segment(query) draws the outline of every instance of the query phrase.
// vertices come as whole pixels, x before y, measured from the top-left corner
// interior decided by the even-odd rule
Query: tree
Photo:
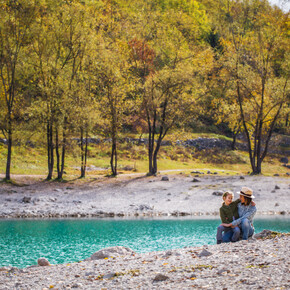
[[[241,119],[248,143],[248,149],[252,170],[252,174],[260,174],[262,171],[262,163],[267,154],[270,140],[274,129],[281,114],[289,99],[289,62],[286,61],[289,56],[286,33],[289,28],[289,23],[287,23],[287,15],[282,14],[280,10],[272,10],[269,6],[262,2],[250,4],[237,2],[232,7],[228,18],[230,21],[229,26],[232,39],[226,42],[225,64],[230,75],[235,80],[236,97],[236,101],[239,107]]]
[[[0,1],[0,16],[1,20],[0,25],[0,63],[1,91],[3,97],[4,94],[5,109],[4,116],[5,114],[4,126],[2,127],[2,131],[5,135],[8,141],[8,149],[6,167],[6,181],[11,179],[10,173],[12,154],[13,134],[14,130],[13,123],[15,115],[15,107],[21,97],[21,89],[19,76],[25,64],[22,60],[24,50],[29,44],[31,40],[30,35],[30,29],[32,24],[35,19],[35,15],[37,8],[37,1],[24,0],[20,1]]]
[[[48,181],[52,178],[54,166],[54,151],[56,154],[56,160],[57,178],[62,180],[64,171],[67,134],[67,130],[69,123],[69,112],[71,111],[70,96],[72,88],[72,84],[81,65],[86,45],[87,30],[84,26],[86,15],[85,6],[75,1],[66,4],[52,3],[43,9],[34,28],[36,36],[33,45],[32,49],[35,60],[35,72],[38,76],[39,99],[33,103],[40,109],[43,121],[46,125],[48,174],[47,177]],[[62,134],[62,140],[59,139]]]

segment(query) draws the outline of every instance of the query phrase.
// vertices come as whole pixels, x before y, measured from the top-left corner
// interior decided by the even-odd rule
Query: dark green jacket
[[[222,223],[230,223],[233,221],[233,217],[235,217],[235,219],[237,219],[239,218],[238,211],[238,206],[237,208],[239,201],[240,203],[240,199],[238,199],[234,201],[229,205],[227,206],[224,202],[222,206],[220,209],[220,215]]]

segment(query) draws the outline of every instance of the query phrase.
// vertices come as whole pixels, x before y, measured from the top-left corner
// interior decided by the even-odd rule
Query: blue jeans
[[[227,228],[221,225],[217,228],[216,241],[217,239],[217,244],[223,243],[222,242],[223,233]]]
[[[246,240],[254,234],[254,228],[253,226],[247,218],[243,218],[239,226],[242,232],[242,239],[245,240]]]
[[[239,240],[240,236],[240,229],[239,227],[236,227],[232,228],[228,228],[228,229],[224,234],[222,238],[222,242],[228,243],[226,242],[235,242]]]

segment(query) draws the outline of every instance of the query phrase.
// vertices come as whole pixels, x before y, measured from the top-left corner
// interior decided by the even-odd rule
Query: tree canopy
[[[79,0],[60,1],[44,0],[0,0],[0,111],[0,127],[8,142],[6,178],[10,179],[13,136],[24,127],[31,131],[38,131],[45,139],[47,151],[48,179],[52,178],[55,165],[58,178],[62,179],[64,173],[66,150],[69,138],[80,135],[82,177],[84,176],[86,164],[86,149],[83,145],[88,136],[97,132],[111,138],[112,142],[111,159],[112,174],[117,175],[117,157],[119,134],[125,126],[143,118],[142,132],[149,135],[148,155],[149,159],[148,170],[150,174],[156,174],[159,148],[163,139],[171,128],[184,126],[189,119],[206,117],[213,123],[225,123],[234,135],[242,130],[247,136],[249,155],[253,173],[261,173],[261,165],[267,153],[269,143],[274,129],[288,125],[289,111],[289,14],[269,5],[267,0],[218,0],[157,0],[139,1],[111,0],[107,1]]]

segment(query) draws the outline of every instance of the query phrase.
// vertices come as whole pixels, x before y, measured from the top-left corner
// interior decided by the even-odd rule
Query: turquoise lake
[[[0,266],[13,266],[21,268],[36,264],[39,257],[45,257],[53,264],[74,262],[82,260],[90,256],[95,252],[106,247],[117,246],[126,246],[139,253],[179,248],[190,246],[199,246],[207,244],[215,244],[216,227],[221,223],[218,219],[207,219],[203,218],[191,219],[176,219],[104,219],[98,220],[88,219],[76,220],[72,219],[64,220],[0,220]],[[266,229],[282,232],[290,232],[290,217],[282,217],[260,218],[256,217],[254,223],[256,233]]]

